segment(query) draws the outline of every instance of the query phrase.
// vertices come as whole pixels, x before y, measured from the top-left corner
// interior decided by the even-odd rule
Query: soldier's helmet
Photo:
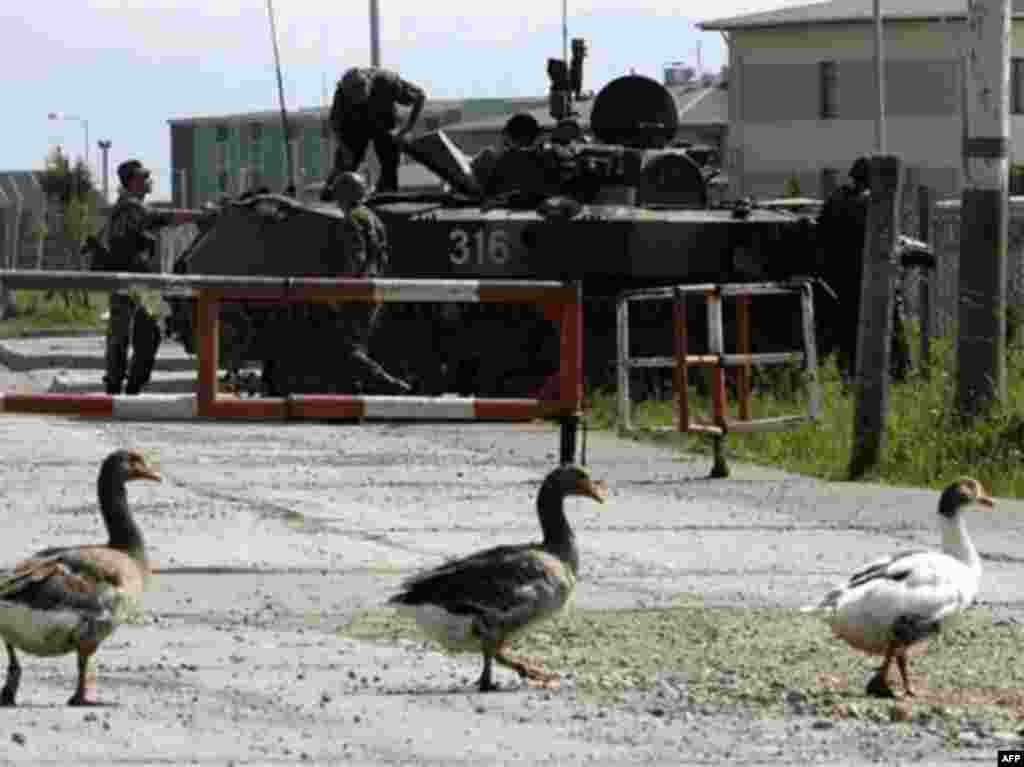
[[[339,82],[339,87],[351,103],[363,103],[369,98],[371,87],[371,79],[369,74],[366,70],[354,67],[346,71]]]
[[[359,204],[368,197],[368,186],[362,175],[354,172],[346,172],[339,175],[332,186],[333,199],[341,206],[348,207]]]
[[[870,184],[870,165],[867,157],[861,156],[856,159],[848,172],[848,176],[852,179],[864,185]]]

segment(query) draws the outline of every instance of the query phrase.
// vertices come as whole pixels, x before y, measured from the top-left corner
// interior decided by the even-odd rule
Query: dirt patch
[[[983,723],[987,730],[1018,730],[1024,719],[1024,671],[1017,659],[1024,644],[1024,627],[1012,621],[998,622],[987,609],[974,609],[946,627],[943,633],[911,659],[911,672],[918,696],[884,701],[867,697],[863,688],[879,661],[856,652],[832,637],[829,628],[817,618],[788,609],[714,608],[688,606],[659,609],[576,610],[520,639],[514,650],[539,658],[549,669],[560,671],[581,696],[600,702],[614,702],[629,694],[670,683],[682,705],[703,709],[741,708],[760,718],[792,714],[831,718],[941,723],[954,730]],[[413,621],[388,609],[360,611],[337,631],[352,638],[392,641],[417,636]]]

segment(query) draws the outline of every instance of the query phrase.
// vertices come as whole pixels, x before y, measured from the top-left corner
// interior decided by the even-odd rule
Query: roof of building
[[[510,111],[521,107],[530,108],[546,103],[546,97],[480,98],[454,99],[432,99],[428,96],[420,121],[431,116],[441,115],[450,110],[458,110],[461,114],[461,120],[473,119],[497,113],[506,114]],[[168,124],[172,126],[185,126],[211,124],[233,124],[253,122],[268,122],[280,120],[280,109],[214,115],[204,115],[169,119]],[[330,107],[324,106],[299,108],[289,111],[289,117],[300,121],[323,120],[328,117]]]
[[[692,127],[697,126],[728,125],[729,121],[728,100],[728,90],[719,87],[701,89],[688,103],[680,106],[679,115],[680,126]]]
[[[811,25],[835,23],[864,23],[873,20],[873,4],[864,0],[831,0],[829,1],[784,8],[772,11],[748,14],[699,22],[696,26],[704,31]],[[964,19],[966,15],[966,0],[881,0],[881,13],[884,20],[951,20]],[[1013,18],[1024,18],[1024,0],[1012,0]]]

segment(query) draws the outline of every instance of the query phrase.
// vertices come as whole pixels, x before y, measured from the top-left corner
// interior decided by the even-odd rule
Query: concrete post
[[[891,343],[893,327],[893,305],[894,281],[897,277],[897,267],[893,260],[899,225],[898,210],[902,177],[900,157],[890,155],[873,155],[870,161],[871,195],[866,227],[861,289],[856,368],[856,397],[853,445],[849,474],[851,479],[858,479],[877,469],[881,455],[887,406]]]
[[[930,377],[930,338],[932,331],[932,289],[934,272],[921,269],[919,273],[919,323],[920,341],[919,372],[925,378]],[[918,237],[921,241],[934,244],[932,237],[932,204],[933,194],[931,189],[921,185],[918,189]]]
[[[106,204],[110,204],[109,189],[109,151],[112,145],[111,140],[98,140],[98,146],[101,151],[102,162],[103,192],[103,197]]]
[[[960,414],[971,416],[983,413],[994,403],[1006,399],[1005,325],[1007,269],[1006,261],[1008,204],[1007,197],[1010,140],[1009,105],[1009,65],[1011,0],[967,0],[967,104],[968,126],[963,151],[968,176],[962,193],[957,352],[957,403]]]

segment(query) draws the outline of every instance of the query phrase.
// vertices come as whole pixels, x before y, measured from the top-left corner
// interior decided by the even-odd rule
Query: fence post
[[[629,350],[629,302],[625,295],[620,294],[617,300],[616,313],[617,349],[617,364],[619,428],[627,433],[632,430],[631,413]]]
[[[736,296],[737,349],[738,353],[748,355],[752,353],[751,332],[751,300],[749,295]],[[751,393],[752,367],[748,362],[737,368],[737,385],[738,415],[740,420],[749,421],[751,417]]]
[[[861,286],[855,381],[857,396],[855,408],[853,444],[849,473],[851,479],[858,479],[877,468],[881,456],[888,396],[889,370],[893,320],[893,291],[896,269],[892,259],[897,239],[899,193],[902,178],[900,157],[892,155],[873,155],[870,160],[871,195],[867,219]]]
[[[677,428],[680,433],[688,431],[690,420],[688,401],[688,367],[687,362],[688,346],[686,312],[686,297],[680,286],[675,286],[673,300],[673,324],[675,365],[673,369],[673,387],[678,400],[676,404],[678,421]]]
[[[932,333],[932,277],[934,273],[920,268],[918,285],[919,293],[919,325],[920,339],[919,372],[926,379],[930,377],[930,337]],[[923,185],[918,188],[918,239],[934,246],[932,231],[932,215],[933,190]]]
[[[559,398],[563,403],[571,401],[575,404],[576,413],[561,418],[560,452],[560,464],[571,463],[575,460],[577,431],[579,425],[583,391],[582,354],[582,283],[577,280],[572,283],[575,298],[570,302],[563,305],[561,329],[561,361]]]
[[[199,291],[196,305],[196,328],[198,357],[197,404],[197,411],[200,416],[212,415],[214,402],[217,395],[217,375],[219,364],[218,355],[220,323],[220,306],[217,300],[212,297],[210,291],[204,289]]]

